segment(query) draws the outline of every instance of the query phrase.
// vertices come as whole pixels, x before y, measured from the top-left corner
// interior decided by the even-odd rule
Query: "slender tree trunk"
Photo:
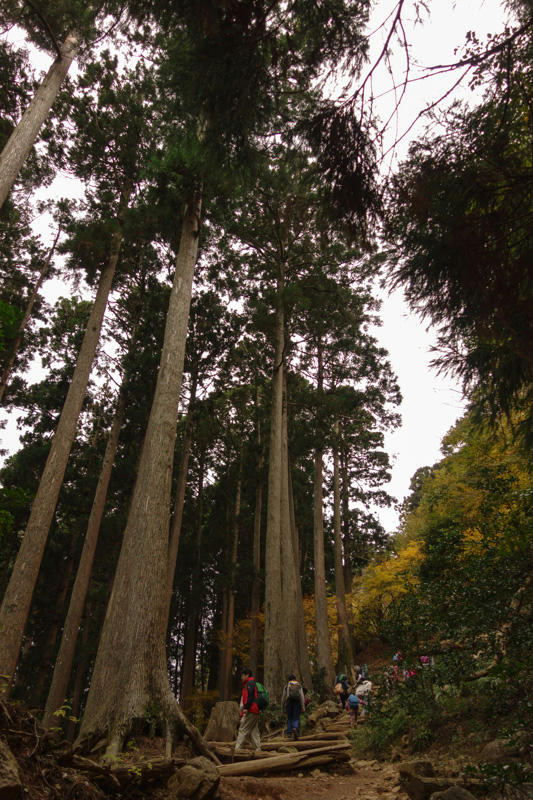
[[[321,449],[315,452],[314,467],[314,562],[315,608],[317,646],[317,664],[322,677],[322,689],[325,694],[330,690],[333,684],[335,675],[334,671],[328,623],[328,618],[325,565],[323,517],[323,457]]]
[[[62,229],[59,227],[54,241],[48,253],[35,285],[31,293],[26,306],[25,312],[19,326],[15,340],[14,340],[8,362],[2,373],[0,380],[0,402],[2,401],[9,378],[26,328],[33,309],[34,303],[41,286],[46,276]]]
[[[5,201],[33,145],[57,95],[72,62],[76,57],[79,47],[79,37],[77,31],[71,31],[60,48],[60,53],[50,67],[48,72],[18,124],[12,133],[0,155],[0,209]]]
[[[172,690],[175,697],[177,697],[179,690],[179,678],[180,674],[179,663],[179,658],[181,626],[181,621],[178,626],[173,644],[173,651],[172,657],[174,662],[172,672]]]
[[[288,462],[286,394],[284,390],[282,417],[282,434],[281,505],[280,515],[281,525],[281,564],[282,586],[283,622],[278,641],[278,646],[281,652],[284,680],[289,673],[299,673],[300,655],[300,643],[298,625],[298,603],[299,598],[297,588],[299,584],[299,577],[296,572],[296,556],[294,550],[290,512]]]
[[[218,674],[217,687],[220,699],[228,699],[224,697],[225,687],[225,668],[227,643],[227,628],[229,597],[229,590],[227,585],[223,587],[222,596],[222,615],[220,628],[218,662]]]
[[[220,698],[223,698],[225,682],[225,660],[228,625],[229,589],[227,581],[221,593],[222,599],[222,605],[220,617],[219,634],[217,638],[218,648],[217,673],[217,687]],[[229,530],[230,524],[230,513],[229,504],[226,504],[225,515],[225,530]]]
[[[181,690],[181,702],[184,709],[189,707],[195,684],[196,658],[198,631],[200,595],[199,589],[202,560],[203,506],[203,498],[205,471],[205,449],[200,456],[198,486],[198,494],[196,528],[196,538],[195,545],[196,559],[191,577],[184,649]]]
[[[299,539],[299,534],[296,519],[293,484],[290,458],[289,457],[288,470],[289,492],[289,502],[291,527],[293,538],[295,555],[298,575],[301,576],[301,557],[302,559],[301,547]]]
[[[223,627],[222,612],[222,606],[220,593],[218,593],[216,598],[215,605],[210,628],[210,634],[207,645],[206,663],[208,675],[207,684],[207,691],[213,691],[218,693],[219,699],[222,695],[220,680],[221,671],[220,666],[221,650],[219,633]]]
[[[102,323],[118,261],[123,237],[121,218],[129,199],[130,191],[123,192],[117,228],[113,236],[108,264],[102,273],[77,362],[32,508],[26,530],[0,610],[0,675],[12,677],[16,666],[21,643],[41,562],[75,434],[100,334]]]
[[[263,485],[263,475],[264,455],[262,445],[260,423],[258,419],[257,428],[257,466],[255,496],[253,543],[253,575],[251,593],[251,622],[250,645],[250,666],[254,675],[258,675],[259,659],[259,618],[261,598],[261,585],[260,574],[261,562],[260,558],[261,550],[261,528]],[[256,403],[258,407],[258,399],[256,390]]]
[[[235,607],[235,596],[236,586],[235,586],[239,536],[242,482],[243,460],[243,450],[241,444],[241,451],[239,457],[239,464],[235,503],[235,509],[233,525],[233,535],[231,559],[231,569],[227,616],[226,634],[225,641],[226,641],[224,667],[224,691],[222,699],[227,700],[231,699],[232,687],[232,670],[233,642]]]
[[[272,385],[272,401],[270,435],[265,565],[265,620],[264,643],[264,679],[274,700],[279,701],[282,687],[285,678],[280,645],[284,623],[281,603],[282,591],[281,566],[281,491],[282,469],[282,420],[283,398],[284,344],[283,274],[281,274],[278,284],[275,336],[275,349]]]
[[[299,549],[294,514],[288,445],[288,422],[286,380],[284,380],[284,391],[282,444],[283,452],[282,503],[282,533],[283,537],[282,556],[282,573],[284,582],[287,586],[287,602],[285,608],[286,615],[288,607],[294,608],[293,614],[294,620],[286,631],[290,638],[287,647],[286,675],[296,671],[306,686],[311,687],[312,680],[303,609],[303,603],[299,565]]]
[[[323,509],[323,455],[322,448],[318,447],[315,453],[314,464],[314,564],[315,610],[317,645],[317,662],[322,684],[322,691],[325,697],[333,684],[335,675],[334,671],[328,622],[327,598],[325,568]],[[323,367],[321,342],[317,347],[317,359],[318,363],[317,378],[317,390],[320,410],[323,387]]]
[[[198,622],[199,616],[196,604],[197,600],[191,597],[185,624],[184,645],[180,691],[180,700],[182,708],[187,711],[190,707],[192,703],[192,697],[194,689],[194,678],[196,663],[196,654],[198,631]]]
[[[126,398],[123,389],[119,395],[118,403],[109,436],[89,519],[83,548],[65,622],[60,646],[42,721],[43,727],[47,728],[53,725],[55,721],[54,713],[64,702],[69,682],[74,655],[87,592],[110,480],[125,412]]]
[[[350,534],[349,509],[348,473],[347,462],[347,455],[342,447],[340,453],[341,493],[341,524],[343,544],[343,548],[345,557],[344,566],[344,573],[345,593],[351,595],[352,591],[352,574],[351,555],[352,557]]]
[[[255,675],[259,675],[259,614],[261,609],[261,516],[263,509],[263,452],[259,456],[259,462],[257,479],[255,489],[253,556],[253,564],[254,576],[252,580],[251,614],[252,620],[250,635],[250,668]]]
[[[198,247],[201,195],[199,191],[186,206],[174,280],[170,298],[157,383],[114,583],[103,627],[86,708],[77,745],[88,747],[93,740],[105,737],[108,743],[107,757],[116,755],[136,719],[142,718],[148,705],[157,704],[167,725],[167,753],[171,739],[170,734],[176,724],[189,736],[196,751],[212,757],[196,729],[190,725],[178,707],[169,686],[165,647],[168,571],[168,540],[172,468],[192,285]]]
[[[334,472],[334,539],[336,599],[338,634],[338,656],[339,668],[348,674],[353,672],[354,661],[348,624],[342,557],[341,518],[340,484],[338,444],[335,440],[333,448]],[[334,422],[334,428],[335,437],[338,441],[339,427],[338,421]]]
[[[45,644],[42,650],[43,655],[40,662],[39,675],[33,686],[31,706],[42,707],[45,688],[48,681],[61,623],[75,566],[75,554],[78,536],[74,535],[71,539],[67,564],[62,579],[61,591],[56,599],[53,617],[47,635]]]
[[[192,440],[192,410],[196,399],[197,379],[194,375],[192,383],[184,435],[182,457],[178,478],[175,499],[174,517],[171,528],[169,540],[167,599],[167,620],[169,615],[174,584],[174,580],[183,518],[188,469]]]
[[[91,604],[87,602],[81,640],[81,651],[79,661],[76,669],[70,713],[70,718],[67,727],[67,733],[66,737],[69,742],[73,742],[74,740],[80,712],[82,695],[85,677],[89,660],[88,655],[89,629],[91,616]]]

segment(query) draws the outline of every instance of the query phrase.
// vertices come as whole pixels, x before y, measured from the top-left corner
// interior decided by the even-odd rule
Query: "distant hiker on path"
[[[351,690],[346,701],[345,708],[349,712],[350,720],[350,726],[355,726],[357,720],[359,705],[359,699],[355,693],[356,689],[356,685],[354,685]]]
[[[241,673],[242,693],[240,704],[241,710],[241,716],[237,738],[235,746],[235,751],[241,750],[246,740],[249,739],[254,750],[260,750],[259,717],[260,712],[257,703],[257,685],[250,669],[243,669]]]
[[[361,717],[365,717],[368,711],[371,697],[372,688],[372,684],[370,680],[363,680],[363,682],[358,685],[356,689],[356,694],[359,700],[359,706],[361,709]]]
[[[282,693],[281,704],[282,710],[284,707],[287,717],[287,728],[286,732],[287,736],[291,736],[296,740],[299,734],[300,720],[300,715],[305,712],[305,698],[303,689],[301,685],[297,680],[294,674],[288,675],[288,682],[285,686]]]
[[[346,675],[341,673],[336,677],[336,681],[334,689],[335,694],[339,697],[340,704],[342,709],[344,709],[346,701],[348,697],[349,691],[349,686]]]

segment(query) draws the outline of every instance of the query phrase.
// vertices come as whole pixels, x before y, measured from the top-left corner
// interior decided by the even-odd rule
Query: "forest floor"
[[[407,796],[401,789],[397,767],[392,763],[352,759],[334,766],[282,775],[254,777],[222,777],[216,795],[217,800],[355,800],[407,800]],[[117,797],[116,792],[109,791],[97,780],[96,785],[91,775],[57,759],[54,745],[49,746],[47,737],[32,714],[21,706],[0,702],[0,733],[8,745],[16,760],[24,797],[30,800],[99,800],[109,797]],[[168,796],[163,785],[137,787],[133,785],[121,796],[139,800],[162,800]],[[160,749],[154,740],[145,740],[136,752],[128,755],[133,760],[158,757]]]

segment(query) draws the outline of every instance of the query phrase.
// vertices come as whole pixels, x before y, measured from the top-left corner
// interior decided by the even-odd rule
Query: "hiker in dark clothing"
[[[288,682],[282,691],[281,707],[284,708],[287,716],[287,728],[286,732],[287,736],[291,736],[296,740],[299,734],[300,720],[301,713],[305,712],[305,698],[302,686],[297,680],[294,674],[288,675]]]

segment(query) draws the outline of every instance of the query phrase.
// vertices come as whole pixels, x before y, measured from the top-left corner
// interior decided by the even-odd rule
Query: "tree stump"
[[[240,717],[239,706],[235,701],[223,701],[216,703],[212,711],[204,735],[204,739],[208,741],[226,742],[230,742],[235,739]]]

